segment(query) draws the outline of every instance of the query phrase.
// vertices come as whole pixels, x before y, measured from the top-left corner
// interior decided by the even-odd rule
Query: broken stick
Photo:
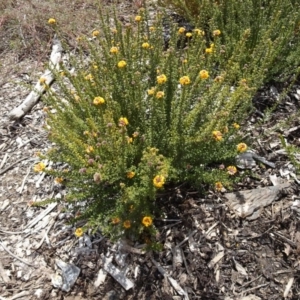
[[[54,80],[54,75],[52,69],[59,68],[59,64],[61,60],[62,54],[63,49],[61,43],[58,38],[54,35],[53,42],[52,51],[50,57],[49,67],[42,76],[45,81],[41,85],[40,81],[37,82],[34,88],[22,103],[17,107],[12,110],[8,115],[11,120],[16,120],[21,118],[36,105],[42,94],[45,92],[46,88],[50,86]]]

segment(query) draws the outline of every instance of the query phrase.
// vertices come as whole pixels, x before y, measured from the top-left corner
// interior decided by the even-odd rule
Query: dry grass
[[[7,52],[13,52],[16,56],[18,61],[28,58],[32,58],[35,60],[45,60],[48,56],[51,46],[51,41],[54,33],[52,28],[47,24],[48,18],[55,18],[59,25],[61,32],[68,42],[72,44],[76,37],[81,34],[86,34],[97,28],[98,12],[98,0],[49,0],[45,1],[33,0],[6,0],[0,2],[0,57]],[[100,0],[102,6],[105,5],[107,6],[108,0]]]

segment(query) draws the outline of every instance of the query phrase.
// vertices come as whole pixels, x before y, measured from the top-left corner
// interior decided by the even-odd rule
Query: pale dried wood
[[[1,260],[0,261],[0,275],[4,283],[6,283],[10,282],[10,279],[7,275],[3,267]]]
[[[38,80],[34,88],[22,103],[17,107],[12,110],[8,115],[9,119],[12,120],[20,119],[21,118],[36,105],[41,96],[46,90],[53,82],[55,78],[52,70],[59,69],[59,64],[62,57],[62,53],[63,49],[61,43],[56,36],[53,38],[53,42],[52,51],[50,57],[49,67],[42,76],[45,80],[45,84],[41,84]]]
[[[234,212],[238,217],[247,218],[252,220],[258,218],[263,208],[269,205],[280,197],[280,192],[285,188],[289,187],[291,183],[288,182],[275,186],[254,189],[252,190],[248,190],[225,194],[225,197],[229,200],[228,203],[229,206]]]
[[[1,175],[5,173],[16,165],[24,160],[28,159],[29,158],[31,157],[25,157],[23,158],[22,158],[15,162],[10,165],[4,169],[0,171],[0,175]],[[30,159],[31,162],[33,159]]]
[[[111,275],[126,291],[132,288],[133,288],[134,284],[132,281],[127,278],[121,270],[112,264],[109,260],[104,257],[103,256],[104,266],[103,264],[103,269]]]
[[[5,247],[1,240],[0,241],[0,246],[9,254],[16,259],[29,266],[36,268],[36,266],[32,265],[33,264],[27,262],[21,258],[12,253],[10,250]]]
[[[285,289],[283,296],[285,298],[287,297],[289,293],[294,281],[294,277],[291,277],[288,282]]]

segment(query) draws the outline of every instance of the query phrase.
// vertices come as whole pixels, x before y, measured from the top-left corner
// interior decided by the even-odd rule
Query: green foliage
[[[285,140],[283,136],[280,136],[280,139],[283,146],[287,153],[287,155],[289,159],[295,168],[296,170],[296,174],[299,175],[300,173],[300,163],[299,159],[300,151],[299,147],[297,147],[293,145],[288,145]]]
[[[55,163],[53,169],[45,171],[68,188],[68,193],[64,201],[77,211],[77,219],[88,219],[87,227],[99,228],[115,237],[123,236],[148,238],[155,235],[156,230],[152,222],[156,214],[156,196],[167,186],[185,181],[199,188],[204,184],[213,185],[217,182],[229,187],[233,176],[225,168],[231,165],[238,151],[237,144],[241,138],[237,123],[242,121],[251,108],[251,98],[263,81],[268,58],[261,68],[252,64],[247,68],[240,68],[240,62],[247,47],[248,35],[244,34],[229,61],[224,54],[220,35],[215,35],[208,49],[200,28],[188,34],[183,28],[179,28],[169,20],[170,38],[166,47],[163,23],[166,15],[160,14],[153,24],[149,25],[146,9],[124,27],[114,18],[114,26],[110,27],[109,15],[100,14],[101,30],[93,32],[93,37],[83,37],[79,42],[79,54],[70,60],[76,71],[71,73],[66,67],[57,76],[58,89],[49,89],[43,100],[49,105],[47,122],[50,138],[55,145],[45,156]],[[60,162],[67,164],[67,168],[60,168]],[[89,49],[89,58],[85,54],[85,49]]]
[[[183,16],[185,16],[192,24],[196,24],[205,31],[208,44],[213,37],[213,30],[218,29],[222,32],[221,42],[225,45],[226,57],[229,58],[239,47],[239,42],[246,32],[248,36],[245,51],[239,61],[240,66],[250,67],[258,67],[262,69],[267,60],[271,59],[274,63],[270,64],[267,73],[265,77],[265,81],[273,80],[276,75],[277,79],[285,80],[289,76],[294,74],[297,70],[299,66],[300,42],[300,3],[296,0],[244,0],[246,1],[234,0],[230,1],[224,0],[215,1],[201,0],[166,0],[160,1],[160,5],[169,6]]]

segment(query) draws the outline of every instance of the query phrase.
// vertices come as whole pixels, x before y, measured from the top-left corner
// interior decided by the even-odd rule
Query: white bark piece
[[[228,193],[224,195],[228,200],[228,204],[230,208],[234,211],[237,216],[243,218],[247,218],[251,220],[258,218],[263,208],[269,205],[274,201],[278,199],[280,195],[280,191],[284,188],[289,187],[290,183],[288,182],[274,186],[236,192],[232,193]]]
[[[103,269],[107,272],[120,284],[121,284],[124,289],[127,290],[131,289],[134,285],[134,284],[132,281],[125,277],[125,276],[121,270],[116,267],[109,261],[104,257],[103,258],[104,264]]]
[[[287,297],[292,286],[294,281],[294,277],[291,277],[288,282],[284,292],[283,297],[285,298]]]
[[[41,220],[54,209],[57,205],[57,203],[51,203],[43,212],[30,222],[27,224],[26,229],[29,229],[39,222]]]
[[[101,269],[100,269],[98,273],[97,277],[94,283],[94,286],[97,288],[102,284],[104,283],[107,276],[107,272],[105,270]]]
[[[54,75],[52,71],[54,68],[59,69],[59,64],[61,60],[62,54],[63,49],[61,43],[56,36],[53,38],[53,42],[52,51],[50,57],[49,67],[42,76],[45,80],[45,84],[41,84],[38,80],[34,88],[22,103],[17,107],[12,110],[8,115],[11,120],[21,119],[27,112],[31,110],[38,101],[43,93],[46,91],[46,87],[51,85],[54,80]]]

